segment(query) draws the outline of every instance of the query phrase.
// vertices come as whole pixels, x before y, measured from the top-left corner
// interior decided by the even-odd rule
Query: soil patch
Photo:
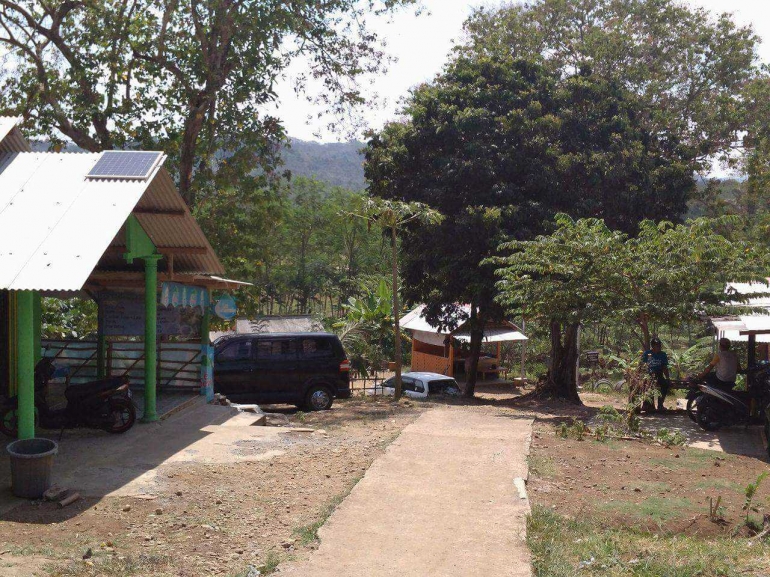
[[[331,507],[353,487],[378,454],[428,406],[397,404],[381,399],[338,401],[331,411],[310,414],[286,412],[286,421],[289,426],[314,428],[315,432],[286,432],[269,441],[239,441],[239,449],[247,454],[265,455],[265,459],[226,464],[170,463],[159,467],[160,487],[155,499],[112,497],[77,502],[77,515],[66,514],[50,503],[24,503],[7,514],[0,523],[0,549],[22,556],[42,555],[54,561],[45,568],[50,575],[125,575],[184,576],[245,574],[251,566],[262,569],[263,575],[286,557],[301,555],[318,545],[308,527],[317,527],[328,515]]]

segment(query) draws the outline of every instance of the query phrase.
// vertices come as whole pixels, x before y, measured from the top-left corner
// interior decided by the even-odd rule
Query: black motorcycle
[[[697,407],[694,412],[698,426],[707,431],[715,431],[724,426],[743,425],[764,421],[766,408],[770,403],[770,368],[764,366],[751,369],[747,379],[749,388],[745,391],[736,391],[731,388],[714,386],[706,383],[699,383],[698,388],[701,392],[701,396],[695,398],[694,403]]]
[[[114,434],[124,433],[132,427],[136,419],[136,410],[132,400],[127,376],[96,380],[80,384],[71,384],[67,376],[65,392],[66,407],[54,409],[49,406],[47,393],[50,381],[57,372],[50,358],[43,358],[35,367],[35,399],[36,425],[46,429],[64,429],[81,427],[101,429]],[[15,438],[18,430],[18,397],[12,397],[0,410],[0,432]]]

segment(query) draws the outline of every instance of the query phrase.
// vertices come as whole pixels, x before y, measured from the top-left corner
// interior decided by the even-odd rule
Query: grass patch
[[[162,555],[144,554],[133,556],[117,557],[112,555],[100,557],[96,555],[91,559],[92,563],[88,564],[82,561],[73,561],[63,566],[47,565],[44,568],[50,577],[94,577],[108,574],[112,577],[122,577],[141,576],[162,574],[167,570],[173,569],[170,557]]]
[[[269,551],[263,564],[257,568],[261,575],[266,575],[274,573],[277,569],[282,559],[280,555],[274,551]]]
[[[336,496],[325,507],[321,512],[320,518],[314,522],[308,525],[300,527],[294,529],[293,533],[303,547],[319,539],[318,538],[318,531],[324,524],[339,505],[350,493],[363,476],[357,476],[346,491]]]
[[[638,503],[630,501],[618,501],[606,502],[597,506],[598,510],[629,516],[641,520],[652,520],[659,524],[670,520],[690,516],[695,509],[693,502],[686,498],[673,498],[658,496],[651,496]]]
[[[770,546],[763,542],[748,548],[744,539],[720,538],[705,540],[679,535],[659,535],[627,528],[608,528],[588,520],[567,519],[541,506],[534,506],[528,521],[527,541],[531,551],[535,577],[573,577],[577,575],[600,575],[604,577],[632,576],[637,577],[735,577],[748,574],[755,575],[767,574],[770,569]]]
[[[552,458],[542,455],[530,454],[527,461],[528,461],[529,472],[533,475],[543,478],[552,477],[556,471],[556,467]]]
[[[713,469],[713,464],[717,457],[725,461],[729,457],[712,451],[690,448],[689,447],[679,453],[679,459],[673,456],[667,457],[654,457],[649,459],[649,464],[659,465],[671,469],[675,469],[683,467],[692,470],[698,470],[706,468]]]
[[[694,485],[698,489],[705,489],[703,490],[718,489],[732,491],[740,494],[744,494],[745,487],[735,482],[717,478],[713,478],[709,479],[704,479],[699,481]]]

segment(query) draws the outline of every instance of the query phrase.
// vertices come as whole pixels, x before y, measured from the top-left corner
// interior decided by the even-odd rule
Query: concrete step
[[[266,416],[263,414],[248,412],[238,412],[220,425],[226,427],[263,426],[266,424]]]

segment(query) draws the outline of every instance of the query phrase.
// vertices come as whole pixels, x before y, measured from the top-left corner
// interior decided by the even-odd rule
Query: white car
[[[419,399],[425,399],[429,396],[442,395],[448,395],[457,396],[461,394],[460,387],[454,378],[441,374],[426,372],[407,372],[402,375],[402,382],[403,394],[410,398]],[[393,395],[395,391],[395,377],[392,377],[383,383],[383,394],[389,395]]]

